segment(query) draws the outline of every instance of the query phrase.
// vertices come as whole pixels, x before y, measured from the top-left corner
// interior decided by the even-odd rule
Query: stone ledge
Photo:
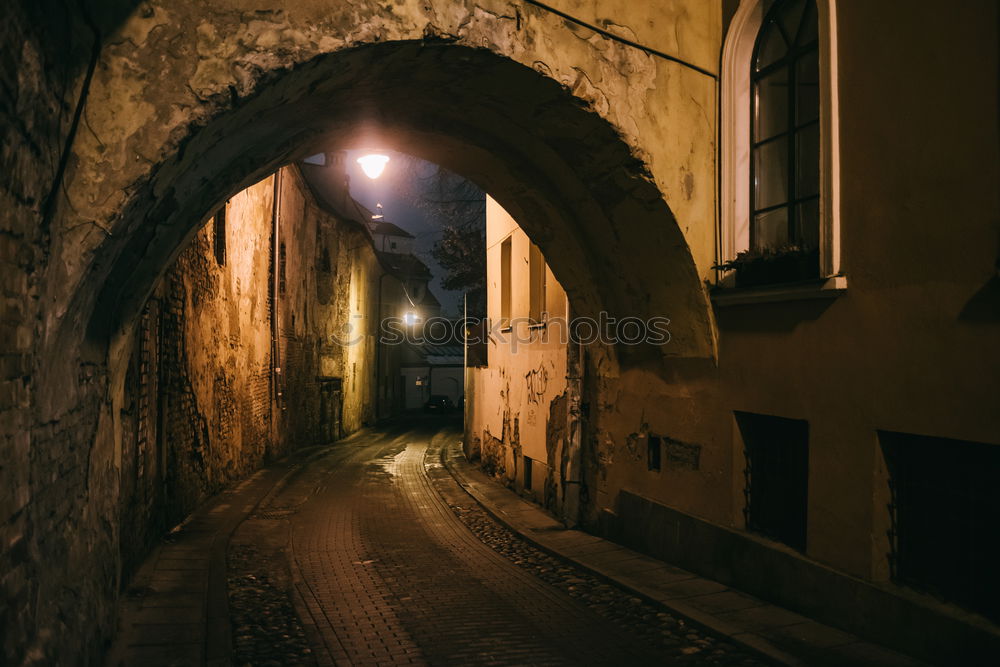
[[[747,288],[724,288],[713,291],[711,295],[712,304],[720,308],[731,306],[778,302],[836,298],[847,292],[847,277],[840,275],[818,281]]]

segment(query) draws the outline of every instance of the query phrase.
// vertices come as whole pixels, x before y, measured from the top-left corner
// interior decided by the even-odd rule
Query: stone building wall
[[[120,446],[115,495],[103,522],[108,533],[91,537],[102,559],[99,571],[83,556],[69,575],[89,581],[85,600],[69,593],[57,571],[32,569],[43,602],[35,607],[15,586],[30,587],[33,583],[13,565],[6,572],[6,660],[14,665],[25,659],[31,630],[13,624],[31,615],[59,614],[65,632],[80,636],[79,624],[89,617],[98,622],[92,637],[107,637],[114,623],[114,599],[154,543],[211,495],[294,448],[327,443],[373,421],[373,332],[375,313],[371,291],[381,272],[367,233],[356,222],[345,222],[318,205],[295,167],[288,167],[233,195],[196,233],[154,289],[143,310],[131,337],[120,397]],[[51,525],[33,524],[52,535],[73,516],[74,503],[85,495],[86,448],[81,445],[34,451],[33,466],[54,471],[49,493],[35,493]],[[272,226],[276,179],[279,187],[279,237],[284,246],[284,281],[281,275],[282,252],[276,253],[281,374],[272,372]],[[85,440],[94,428],[84,409],[78,416],[36,431],[35,440],[68,443]],[[323,428],[320,377],[341,387],[325,399],[341,401],[339,428]],[[49,557],[69,560],[92,546],[55,539],[42,542]],[[100,646],[89,643],[90,659],[96,659]],[[57,643],[47,640],[49,648],[36,655],[51,655]],[[13,548],[7,555],[29,562]]]
[[[319,207],[295,167],[288,167],[233,196],[197,233],[154,292],[137,330],[130,370],[140,391],[137,396],[126,393],[126,401],[135,405],[138,434],[128,460],[135,461],[135,473],[154,469],[145,432],[155,426],[145,412],[159,410],[163,497],[157,507],[166,513],[162,519],[153,510],[133,524],[174,526],[208,496],[294,448],[323,444],[355,430],[371,418],[371,390],[366,380],[372,355],[363,347],[355,351],[331,338],[347,322],[361,320],[361,328],[372,326],[372,317],[354,318],[369,306],[368,284],[377,267],[368,235],[355,223],[342,222]],[[320,377],[341,381],[342,421],[338,432],[323,430]],[[343,381],[344,358],[350,354],[353,366],[361,365],[361,381]],[[278,359],[274,359],[272,311],[277,303]],[[352,305],[349,281],[353,275],[361,283]],[[272,245],[273,215],[277,212],[278,243]],[[148,394],[158,395],[158,406],[145,407]],[[224,215],[224,240],[217,221]],[[331,244],[338,253],[326,261]],[[159,312],[158,331],[152,316]],[[148,367],[160,370],[155,379]]]
[[[282,427],[278,436],[288,447],[326,442],[330,433],[324,424],[325,412],[323,392],[340,392],[339,431],[342,436],[374,422],[374,387],[372,383],[374,358],[373,337],[376,325],[376,290],[382,271],[375,257],[369,235],[358,223],[341,221],[332,211],[318,203],[297,169],[287,168],[281,171],[279,236],[285,247],[285,277],[283,291],[279,280],[279,319],[281,323]],[[397,281],[389,278],[382,281],[387,287]]]
[[[162,310],[161,323],[162,413],[160,417],[166,451],[165,468],[167,527],[175,525],[209,495],[256,469],[265,458],[286,452],[288,446],[273,437],[271,394],[270,258],[273,176],[233,196],[198,232],[155,291]],[[224,227],[215,223],[224,216]]]
[[[64,160],[68,142],[75,132],[74,112],[93,62],[93,47],[100,37],[72,12],[44,35],[36,26],[54,14],[58,1],[33,3],[14,3],[5,9],[5,19],[0,27],[0,152],[0,220],[0,416],[0,545],[0,649],[0,656],[26,656],[36,643],[35,614],[21,611],[33,607],[41,594],[38,565],[44,557],[65,558],[70,550],[67,541],[53,536],[72,532],[74,505],[85,491],[87,441],[94,432],[96,404],[92,396],[80,397],[80,403],[62,424],[40,424],[31,416],[37,388],[33,375],[37,362],[32,353],[38,345],[37,311],[41,268],[47,263],[54,198],[65,171]],[[100,596],[111,593],[104,585],[88,585],[83,588]],[[83,386],[90,370],[81,366],[78,379]],[[40,533],[54,535],[42,545],[37,538]],[[35,450],[36,442],[48,443],[49,448]],[[60,632],[57,624],[48,631]]]

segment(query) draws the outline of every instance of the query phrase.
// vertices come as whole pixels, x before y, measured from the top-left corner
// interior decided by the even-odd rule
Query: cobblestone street
[[[452,428],[426,421],[414,427],[370,432],[336,445],[305,462],[267,496],[233,536],[228,551],[228,580],[236,665],[337,664],[542,665],[605,664],[762,665],[754,656],[531,546],[489,517],[439,464],[442,442],[458,436]]]

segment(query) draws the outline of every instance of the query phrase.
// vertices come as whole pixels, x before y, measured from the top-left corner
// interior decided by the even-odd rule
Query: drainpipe
[[[382,415],[381,404],[382,406],[382,379],[383,373],[381,355],[382,344],[381,339],[382,305],[383,279],[388,275],[383,268],[378,280],[375,343],[375,351],[376,355],[375,364],[375,388],[376,392],[375,403],[375,420],[377,424],[380,420]]]
[[[468,396],[469,378],[468,331],[468,293],[463,294],[463,318],[462,322],[463,326],[463,379],[462,396],[461,396],[463,408],[463,452],[468,461],[470,448],[470,439],[468,435],[470,423],[469,417],[470,409],[466,400],[463,400]]]
[[[563,507],[563,520],[569,528],[579,525],[581,512],[580,503],[581,487],[583,482],[582,457],[583,422],[582,407],[583,375],[584,376],[582,343],[573,341],[571,336],[567,348],[567,435],[565,461]],[[567,297],[566,313],[568,322],[572,323],[572,311]]]
[[[281,169],[275,172],[273,179],[271,249],[271,326],[272,405],[280,410],[282,398],[280,339],[279,302],[280,262],[279,252],[280,242],[280,226],[279,222],[280,204]],[[277,422],[272,409],[272,421],[273,437],[277,437]]]

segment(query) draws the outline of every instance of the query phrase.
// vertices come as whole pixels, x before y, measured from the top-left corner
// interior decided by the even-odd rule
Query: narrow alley
[[[427,418],[413,425],[364,431],[336,445],[302,450],[286,464],[267,470],[221,497],[172,534],[144,565],[126,596],[123,627],[109,664],[176,665],[217,664],[222,660],[240,665],[338,664],[343,665],[433,664],[548,665],[614,664],[761,665],[766,659],[682,620],[522,541],[490,518],[442,466],[442,451],[461,437],[456,426]],[[212,553],[228,542],[228,568],[214,567]],[[228,618],[212,590],[226,590],[228,573]]]
[[[1000,10],[998,0],[393,0],[13,0],[0,30],[0,667],[214,667],[274,665],[788,665],[814,667],[996,667],[1000,646]]]

